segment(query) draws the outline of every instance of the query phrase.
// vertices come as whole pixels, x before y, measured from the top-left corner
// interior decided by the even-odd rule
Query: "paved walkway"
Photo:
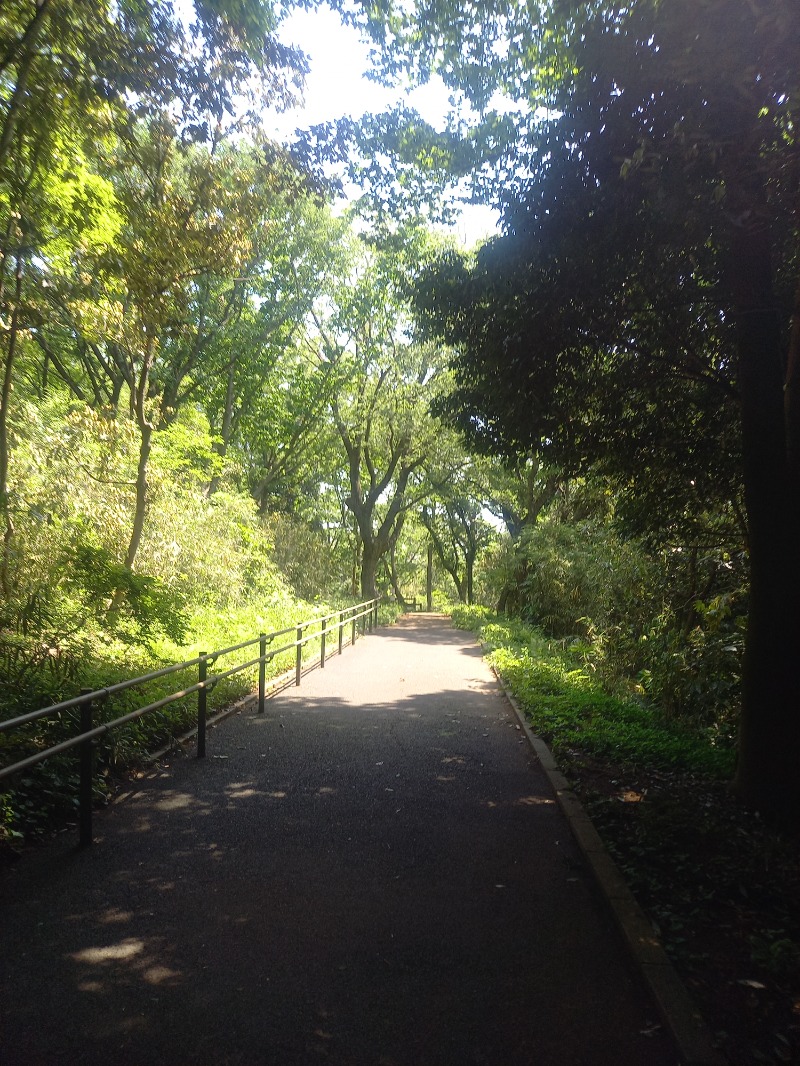
[[[96,846],[79,852],[70,839],[18,863],[0,880],[0,1062],[5,1066],[150,1066],[316,1066],[674,1066],[678,1062],[596,894],[546,780],[475,643],[442,619],[422,616],[364,639],[267,705],[264,716],[245,711],[210,732],[206,764],[185,756],[143,780],[124,799],[95,818]]]

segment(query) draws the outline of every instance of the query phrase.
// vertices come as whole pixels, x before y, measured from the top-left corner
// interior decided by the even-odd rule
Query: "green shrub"
[[[334,543],[325,529],[311,527],[307,522],[276,511],[265,516],[263,522],[266,535],[271,544],[271,554],[274,564],[297,595],[309,600],[340,597],[347,588],[350,578],[349,568],[352,563],[346,548],[350,545]]]
[[[609,522],[593,519],[570,524],[547,520],[526,531],[516,545],[506,542],[505,550],[497,556],[507,610],[539,627],[611,690],[621,695],[640,694],[655,703],[664,713],[713,730],[730,742],[738,709],[744,622],[746,577],[744,558],[724,552],[674,548],[654,550],[639,542],[623,539]]]

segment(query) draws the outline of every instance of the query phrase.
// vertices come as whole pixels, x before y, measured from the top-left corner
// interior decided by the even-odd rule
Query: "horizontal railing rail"
[[[303,666],[303,649],[314,640],[320,640],[319,665],[324,668],[327,655],[327,638],[334,633],[338,636],[338,653],[342,654],[346,628],[350,628],[349,643],[355,645],[359,630],[363,634],[377,628],[379,599],[375,598],[307,620],[281,630],[265,633],[222,649],[210,652],[203,651],[191,659],[96,690],[84,690],[76,697],[0,722],[0,734],[6,734],[47,717],[53,717],[69,710],[80,710],[79,733],[0,769],[1,782],[54,756],[79,748],[79,835],[82,846],[92,842],[92,825],[93,746],[98,739],[113,730],[197,693],[197,758],[203,758],[206,753],[207,695],[220,681],[258,666],[258,713],[264,713],[266,696],[266,666],[279,655],[295,650],[295,685],[300,685]],[[94,711],[96,706],[125,691],[197,667],[198,681],[106,722],[94,724]],[[210,675],[209,670],[220,658],[257,646],[258,655]],[[275,640],[294,634],[294,639],[273,648]]]

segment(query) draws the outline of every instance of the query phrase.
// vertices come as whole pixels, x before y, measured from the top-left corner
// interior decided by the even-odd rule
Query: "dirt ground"
[[[725,785],[684,774],[658,774],[624,771],[613,763],[574,751],[564,765],[584,804],[662,940],[679,973],[729,1062],[736,1065],[800,1063],[800,840],[771,831],[755,813],[743,809]]]

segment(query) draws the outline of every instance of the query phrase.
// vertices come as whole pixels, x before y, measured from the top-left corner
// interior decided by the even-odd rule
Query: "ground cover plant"
[[[608,695],[567,642],[550,640],[534,627],[478,608],[454,608],[454,625],[474,630],[487,648],[489,659],[515,696],[534,728],[548,743],[652,923],[728,1061],[736,1065],[800,1061],[800,921],[797,910],[800,887],[798,839],[780,834],[735,800],[728,786],[736,751],[711,728],[690,728],[642,701]]]

